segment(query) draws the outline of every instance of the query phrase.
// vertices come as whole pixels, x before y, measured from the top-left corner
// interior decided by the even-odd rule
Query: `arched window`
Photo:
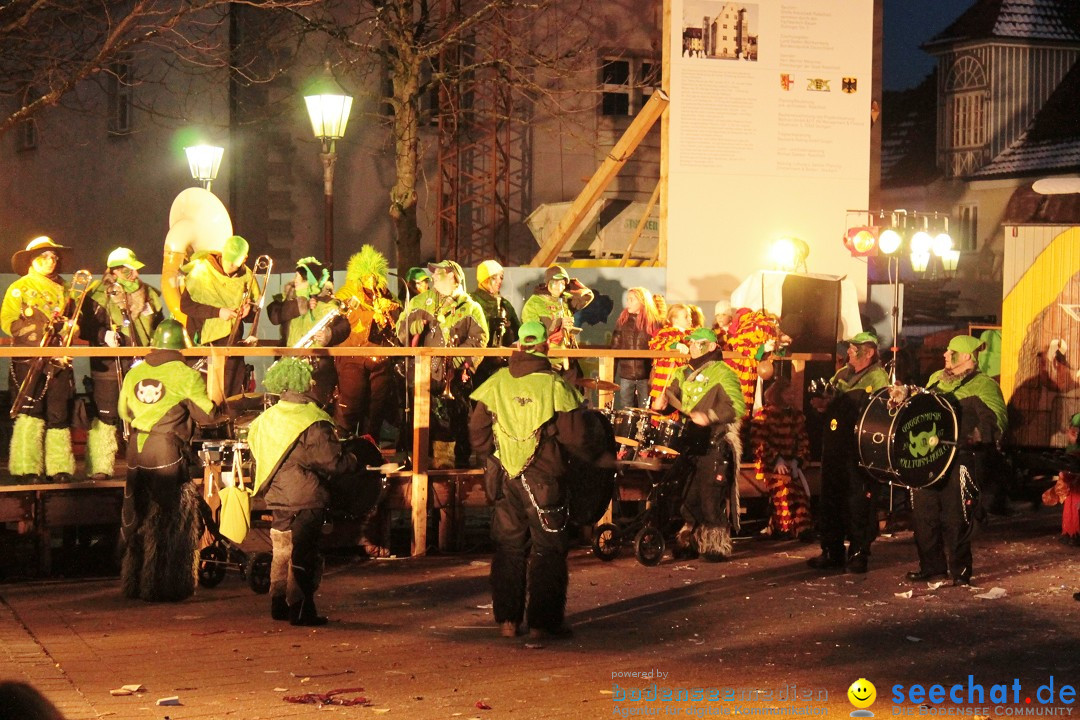
[[[949,72],[945,84],[945,92],[948,111],[949,126],[950,149],[972,148],[984,145],[987,138],[986,126],[987,122],[987,80],[985,71],[981,63],[975,58],[969,55],[958,57]]]

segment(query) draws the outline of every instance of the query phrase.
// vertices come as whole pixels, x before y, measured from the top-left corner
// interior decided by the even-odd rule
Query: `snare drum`
[[[652,449],[660,453],[668,455],[679,455],[680,440],[684,429],[683,423],[669,418],[653,418],[649,424],[647,440]]]
[[[647,433],[649,427],[650,413],[646,410],[639,408],[626,408],[614,412],[611,419],[616,441],[623,446],[632,447],[638,447],[647,441]]]

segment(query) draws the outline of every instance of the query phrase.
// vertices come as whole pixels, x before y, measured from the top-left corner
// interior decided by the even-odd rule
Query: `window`
[[[652,59],[617,57],[603,57],[601,61],[600,75],[602,96],[600,113],[604,116],[631,116],[636,114],[660,85],[660,65]]]
[[[945,88],[949,121],[951,125],[949,135],[951,149],[978,147],[986,143],[987,89],[987,79],[981,63],[972,56],[961,56],[953,65],[946,80]]]
[[[954,245],[955,249],[963,251],[974,251],[978,249],[978,205],[959,205],[957,209],[955,230],[953,234]]]
[[[108,80],[107,92],[109,105],[108,130],[111,135],[127,135],[133,130],[133,94],[134,76],[132,68],[132,58],[130,54],[126,53],[120,56],[110,65]]]

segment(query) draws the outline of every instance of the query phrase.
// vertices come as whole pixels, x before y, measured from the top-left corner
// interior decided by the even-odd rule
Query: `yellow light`
[[[775,266],[783,270],[791,270],[795,267],[797,251],[795,244],[791,238],[782,238],[773,243],[770,249],[770,258]]]
[[[953,243],[952,239],[948,234],[943,232],[935,236],[932,241],[932,249],[934,254],[940,257],[945,257],[946,253],[952,250]]]
[[[890,228],[882,232],[878,241],[880,250],[885,254],[892,255],[898,251],[902,243],[902,237],[898,232]]]
[[[918,252],[914,250],[911,253],[910,257],[913,270],[918,273],[924,273],[928,266],[930,258],[930,252]]]
[[[960,252],[959,250],[949,250],[941,255],[943,267],[946,272],[953,272],[957,269]]]
[[[922,231],[918,231],[912,236],[910,246],[912,254],[930,254],[933,243],[933,240],[929,233]]]

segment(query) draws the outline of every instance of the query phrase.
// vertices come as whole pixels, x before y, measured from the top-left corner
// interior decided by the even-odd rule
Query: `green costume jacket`
[[[737,374],[723,359],[720,348],[714,351],[691,360],[689,364],[673,372],[665,397],[668,405],[687,415],[696,410],[708,415],[711,425],[722,425],[730,423],[745,415],[745,401]]]
[[[273,323],[282,327],[283,333],[283,342],[286,347],[293,347],[316,324],[328,314],[339,309],[334,297],[332,285],[327,284],[316,298],[316,307],[310,310],[308,298],[297,298],[293,283],[288,283],[267,307],[267,317]],[[325,346],[330,347],[338,344],[348,336],[349,331],[348,320],[340,315],[329,323],[330,340]]]
[[[943,369],[932,374],[927,384],[928,389],[951,397],[959,408],[959,440],[962,445],[996,445],[1005,432],[1008,424],[1006,407],[1000,387],[993,379],[976,369],[962,377],[946,378]]]
[[[472,393],[471,398],[482,404],[491,414],[496,456],[505,468],[510,477],[516,477],[531,462],[540,444],[542,428],[559,413],[571,412],[582,405],[582,396],[559,375],[551,371],[546,356],[518,352],[511,357],[511,367],[502,368]],[[527,365],[530,357],[543,359],[538,368],[533,366],[530,371],[522,374],[522,368]]]
[[[128,421],[133,429],[139,431],[137,449],[142,451],[148,433],[160,434],[173,437],[179,443],[188,444],[194,432],[194,423],[205,424],[213,421],[214,406],[207,395],[205,377],[185,364],[183,355],[175,350],[157,349],[147,355],[145,361],[134,366],[125,376],[119,399],[118,410],[120,417]]]
[[[286,391],[279,402],[263,412],[249,427],[248,442],[255,460],[255,494],[264,493],[268,507],[296,510],[326,507],[330,494],[325,482],[357,472],[358,461],[355,455],[346,451],[336,437],[332,419],[306,395]]]
[[[91,346],[104,347],[106,331],[113,330],[123,336],[121,346],[149,346],[156,326],[164,319],[162,302],[158,291],[139,280],[135,281],[139,287],[133,292],[128,292],[110,274],[102,281],[98,281],[91,286],[88,297],[83,309],[83,316],[80,326],[81,335]],[[104,358],[91,358],[90,366],[93,372],[114,372],[114,361]]]
[[[31,269],[26,275],[17,279],[6,290],[0,310],[0,329],[12,337],[14,346],[38,346],[49,323],[55,314],[66,315],[70,296],[67,284],[59,275],[44,276]]]
[[[512,347],[516,341],[521,322],[512,304],[500,295],[494,295],[483,289],[478,289],[470,295],[480,305],[486,320],[489,331],[488,347]]]
[[[200,345],[208,345],[228,338],[235,321],[220,320],[219,313],[221,308],[239,309],[245,297],[245,287],[247,290],[247,299],[253,304],[249,315],[241,320],[249,320],[254,312],[254,304],[259,300],[259,288],[250,269],[245,266],[240,268],[232,275],[226,275],[222,269],[220,253],[198,253],[180,270],[185,276],[185,284],[181,299],[181,310],[187,317],[187,331],[193,343]],[[237,340],[243,339],[242,329],[237,331]]]
[[[453,296],[443,296],[435,290],[429,290],[412,298],[401,315],[398,325],[398,336],[403,345],[408,340],[413,346],[436,347],[486,347],[488,340],[488,326],[480,305],[463,291]],[[479,357],[465,358],[453,357],[453,367],[458,368],[468,359],[475,368],[479,363]],[[433,358],[433,380],[442,380],[442,374],[435,371],[444,364],[440,358]]]

